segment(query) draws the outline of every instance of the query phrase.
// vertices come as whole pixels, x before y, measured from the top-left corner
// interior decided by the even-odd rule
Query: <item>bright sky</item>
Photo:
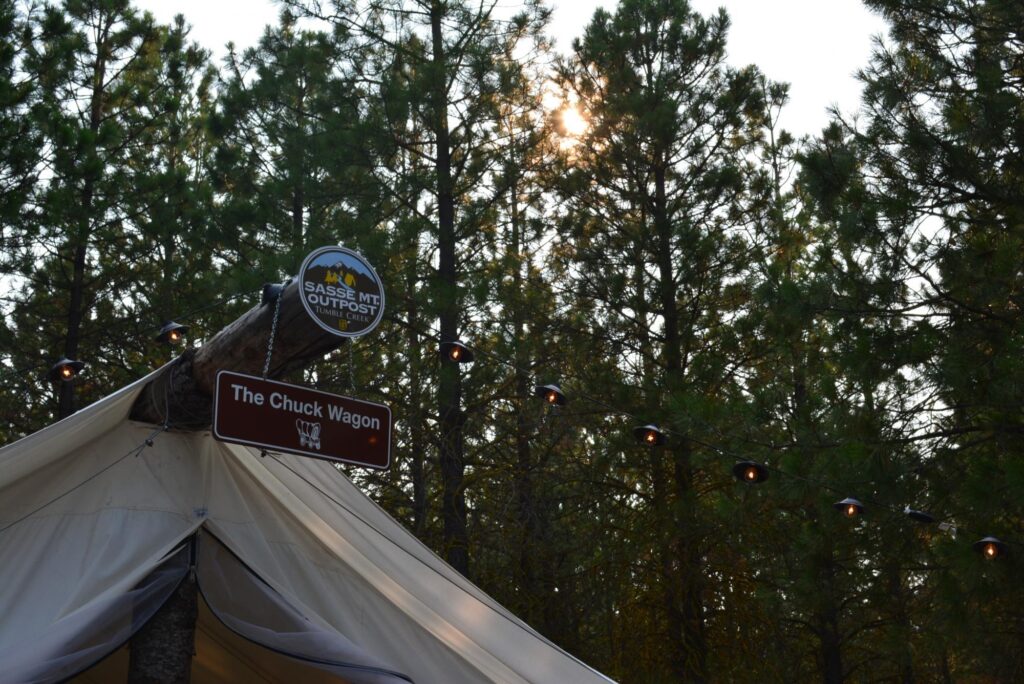
[[[798,136],[817,133],[827,124],[827,108],[836,103],[842,112],[853,113],[859,106],[861,87],[854,77],[855,71],[867,65],[872,47],[872,38],[885,32],[885,21],[867,10],[859,0],[689,0],[693,9],[706,16],[724,6],[731,20],[727,49],[729,63],[735,66],[757,65],[770,79],[790,83],[790,102],[782,115],[782,125]],[[549,0],[555,7],[551,30],[558,50],[568,52],[573,38],[580,36],[596,8],[601,7],[613,12],[616,0]]]
[[[798,135],[816,133],[826,124],[826,107],[836,103],[843,112],[851,113],[858,108],[860,87],[852,75],[866,64],[870,55],[872,36],[884,33],[884,21],[872,14],[857,0],[690,0],[695,10],[706,15],[724,5],[732,21],[728,45],[730,63],[737,66],[756,63],[771,79],[790,83],[791,102],[783,114],[782,125]],[[276,23],[279,9],[271,0],[136,0],[136,6],[150,10],[161,22],[169,22],[175,14],[182,13],[193,27],[192,39],[212,50],[218,60],[224,53],[223,45],[232,40],[240,49],[255,44],[267,23]],[[556,38],[556,49],[568,52],[573,38],[580,35],[597,7],[614,8],[614,0],[549,0],[555,7],[550,34]],[[510,6],[514,0],[502,0],[502,6]]]

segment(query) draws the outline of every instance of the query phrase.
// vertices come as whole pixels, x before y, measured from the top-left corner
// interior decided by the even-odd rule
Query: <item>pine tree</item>
[[[589,120],[590,129],[569,152],[569,179],[562,193],[574,231],[574,293],[581,306],[595,310],[590,324],[616,342],[626,371],[637,379],[614,399],[647,416],[661,416],[673,432],[665,447],[649,449],[638,484],[649,507],[644,527],[653,552],[647,569],[659,598],[654,624],[666,643],[662,674],[685,682],[709,680],[707,608],[716,589],[708,583],[706,560],[711,550],[712,529],[702,497],[707,484],[698,453],[714,405],[729,401],[733,343],[726,321],[737,301],[726,283],[744,271],[744,240],[731,230],[730,212],[744,190],[739,166],[755,78],[754,70],[733,71],[723,64],[728,21],[724,13],[702,19],[682,0],[622,3],[613,15],[599,9],[562,72],[562,81]]]
[[[76,357],[92,350],[118,312],[118,295],[131,277],[120,258],[135,253],[135,243],[126,226],[134,180],[126,160],[150,122],[137,116],[136,103],[145,99],[142,74],[151,68],[160,38],[149,16],[140,17],[127,3],[70,0],[61,7],[48,6],[32,18],[24,68],[39,84],[41,97],[33,110],[33,125],[45,139],[45,178],[38,184],[31,199],[33,219],[22,235],[34,255],[43,255],[38,263],[23,263],[21,287],[13,318],[25,357],[43,364],[57,356]],[[75,384],[59,383],[57,415],[63,417],[75,411]],[[82,388],[87,395],[97,396],[89,387]],[[64,324],[52,325],[58,315]]]
[[[269,27],[257,45],[241,54],[230,51],[211,128],[218,139],[214,176],[222,207],[218,218],[219,232],[230,247],[226,256],[234,264],[240,283],[252,282],[253,263],[259,264],[256,275],[266,280],[293,273],[305,255],[314,247],[341,242],[353,245],[360,187],[350,170],[359,146],[354,140],[360,118],[356,88],[346,75],[352,49],[344,34],[300,29],[294,16],[285,10],[277,27]]]
[[[23,203],[33,183],[41,143],[38,132],[30,126],[29,110],[38,95],[36,84],[22,69],[25,47],[24,43],[25,19],[18,11],[14,0],[4,0],[0,5],[0,70],[0,219],[4,228],[0,238],[3,242],[3,254],[8,257],[18,251],[19,244],[9,227],[17,224],[22,219]],[[0,265],[6,273],[11,265],[0,261]]]
[[[870,65],[862,72],[864,112],[860,121],[839,118],[807,154],[805,184],[818,203],[818,212],[835,227],[843,281],[834,308],[862,319],[857,327],[870,334],[859,357],[870,375],[874,364],[890,375],[889,388],[908,393],[894,441],[916,445],[911,453],[892,453],[894,460],[913,469],[913,475],[883,480],[890,495],[900,490],[961,530],[957,540],[946,534],[927,535],[922,545],[893,544],[921,562],[900,565],[895,551],[879,551],[888,586],[874,594],[875,605],[916,644],[903,656],[899,674],[905,682],[914,674],[944,681],[984,676],[1010,680],[1021,677],[1020,642],[1003,627],[1020,618],[1015,583],[1003,583],[1010,566],[981,567],[965,548],[964,527],[974,536],[1019,534],[1021,480],[1012,462],[1019,453],[1020,358],[1021,226],[1021,133],[1020,26],[1024,16],[1018,2],[927,3],[906,0],[868,2],[891,23],[890,39],[879,42]]]
[[[186,322],[183,317],[208,309],[211,302],[226,294],[214,262],[221,246],[212,238],[215,207],[207,170],[210,164],[212,142],[208,133],[208,121],[213,104],[212,84],[215,76],[207,52],[189,41],[189,28],[180,14],[169,27],[159,27],[158,57],[150,71],[139,76],[150,96],[137,104],[135,116],[148,123],[129,159],[135,190],[128,195],[132,228],[140,248],[122,314],[139,321],[140,341],[151,342],[154,332],[164,321]],[[202,319],[190,319],[192,338],[214,332],[231,318],[223,311],[210,311],[214,319],[205,325]],[[167,351],[152,344],[132,345],[146,360],[145,368],[166,360]],[[110,358],[117,358],[117,348],[125,349],[124,340],[117,340],[108,353]]]
[[[5,417],[0,426],[0,441],[29,431],[33,424],[21,409],[23,405],[24,376],[41,372],[36,360],[28,361],[18,353],[15,328],[8,321],[17,300],[8,295],[18,285],[18,274],[24,271],[32,256],[31,243],[26,234],[26,223],[31,219],[25,203],[36,181],[42,142],[38,129],[33,126],[29,111],[38,100],[37,83],[24,72],[26,18],[13,0],[4,0],[0,5],[0,284],[4,294],[0,302],[0,388],[0,413]]]
[[[410,184],[395,173],[383,172],[378,177],[386,189],[384,194],[413,214],[430,222],[429,250],[436,250],[436,273],[429,283],[427,308],[422,319],[437,322],[440,340],[459,340],[473,305],[482,305],[487,291],[482,284],[470,289],[466,276],[479,265],[476,256],[491,229],[490,210],[497,198],[505,195],[477,189],[488,187],[504,148],[496,127],[503,84],[500,78],[509,46],[527,42],[538,30],[546,14],[532,3],[511,20],[498,20],[493,5],[431,0],[375,2],[367,13],[340,1],[329,16],[316,4],[295,3],[308,14],[332,21],[339,31],[353,33],[368,47],[371,56],[362,62],[361,78],[382,84],[380,107],[392,138],[382,143],[417,158],[418,183]],[[438,463],[442,484],[443,555],[459,571],[468,575],[470,554],[466,496],[466,420],[463,369],[451,362],[440,365],[435,384],[439,438]]]

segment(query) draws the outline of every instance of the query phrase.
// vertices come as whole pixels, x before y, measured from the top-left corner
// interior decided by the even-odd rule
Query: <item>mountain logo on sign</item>
[[[378,325],[383,315],[384,300],[383,285],[371,265],[358,253],[343,247],[322,247],[311,253],[305,260],[299,274],[302,302],[307,312],[319,326],[337,335],[345,337],[358,337],[369,332]]]

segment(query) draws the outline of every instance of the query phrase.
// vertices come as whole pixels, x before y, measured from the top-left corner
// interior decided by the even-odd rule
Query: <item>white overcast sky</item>
[[[867,63],[872,48],[872,37],[885,31],[884,21],[871,13],[857,0],[690,0],[694,10],[706,15],[724,6],[732,21],[728,44],[729,62],[734,65],[757,64],[772,80],[789,82],[791,101],[783,116],[783,125],[797,135],[816,133],[827,123],[826,108],[834,104],[849,114],[858,108],[860,87],[852,75]],[[136,0],[137,6],[151,11],[159,21],[169,22],[176,13],[182,13],[192,26],[192,39],[211,50],[218,59],[224,54],[223,46],[231,40],[241,49],[254,44],[268,23],[276,23],[279,7],[271,0]],[[556,38],[556,49],[568,52],[572,39],[580,35],[597,7],[614,10],[614,0],[551,0],[555,10],[549,33]],[[503,7],[512,6],[512,0],[500,0]]]

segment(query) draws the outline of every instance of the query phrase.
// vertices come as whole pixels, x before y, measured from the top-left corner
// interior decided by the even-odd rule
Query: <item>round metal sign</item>
[[[352,338],[361,336],[373,330],[379,323],[383,315],[384,295],[382,283],[372,266],[359,254],[347,248],[336,246],[318,248],[306,257],[299,272],[299,284],[303,304],[307,312],[319,326],[336,335]]]

